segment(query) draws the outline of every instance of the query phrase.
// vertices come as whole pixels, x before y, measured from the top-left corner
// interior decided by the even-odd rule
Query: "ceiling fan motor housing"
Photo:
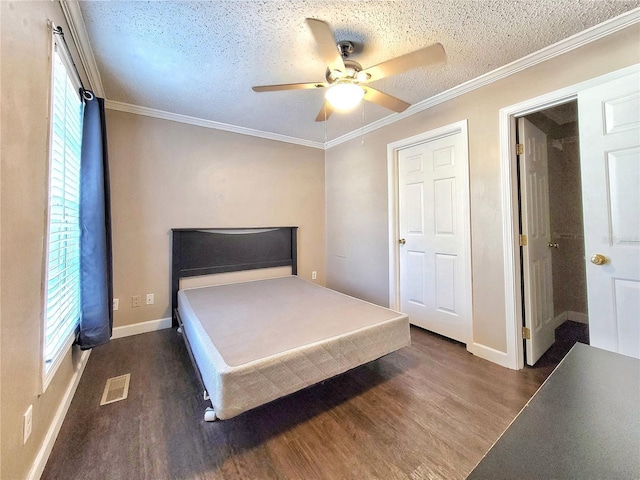
[[[345,71],[327,69],[326,78],[328,83],[332,84],[339,80],[349,80],[354,83],[362,82],[366,82],[370,76],[366,74],[360,75],[359,74],[363,69],[359,63],[352,60],[344,59]]]

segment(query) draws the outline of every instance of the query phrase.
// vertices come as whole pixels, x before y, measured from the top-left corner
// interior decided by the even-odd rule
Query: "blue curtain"
[[[85,103],[84,112],[81,159],[80,200],[80,217],[81,237],[80,241],[81,283],[81,316],[78,343],[83,350],[89,349],[109,341],[112,333],[113,321],[112,301],[113,303],[111,225],[108,162],[104,99],[95,97],[92,92],[83,89],[82,94]]]

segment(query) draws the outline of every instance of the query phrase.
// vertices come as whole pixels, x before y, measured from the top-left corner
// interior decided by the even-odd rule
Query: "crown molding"
[[[315,148],[325,149],[324,143],[297,138],[223,123],[164,111],[110,100],[106,99],[105,107],[110,109],[194,125],[198,126],[226,131]],[[70,32],[92,90],[99,97],[105,97],[104,89],[93,51],[90,44],[83,17],[77,0],[59,0],[64,15],[69,27]]]
[[[93,51],[90,44],[84,20],[77,0],[59,0],[64,15],[70,30],[71,36],[80,57],[81,62],[88,79],[91,89],[97,96],[104,98],[105,94],[104,89]]]
[[[324,149],[324,143],[302,139],[274,133],[243,127],[233,125],[205,119],[183,115],[121,102],[109,100],[105,100],[105,108],[113,110],[146,116],[208,128],[220,130],[272,140],[304,146],[313,148]]]
[[[640,22],[640,7],[632,10],[574,35],[494,70],[413,105],[403,112],[390,115],[359,129],[348,133],[325,143],[325,149],[333,147],[376,130],[392,124],[440,104],[507,77],[528,68],[566,53]]]
[[[390,115],[361,128],[324,143],[268,132],[218,122],[110,100],[105,100],[105,106],[110,109],[204,127],[321,149],[328,149],[397,122],[440,104],[507,77],[528,68],[566,53],[640,22],[640,8],[637,8],[592,27],[499,68],[415,104],[403,112]],[[93,91],[99,96],[104,97],[104,90],[93,52],[89,41],[81,11],[77,0],[59,0],[84,68]]]

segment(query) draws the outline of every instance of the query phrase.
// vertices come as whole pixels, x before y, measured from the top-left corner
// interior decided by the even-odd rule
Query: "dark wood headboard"
[[[293,275],[297,275],[297,227],[268,227],[268,228],[184,228],[172,229],[172,313],[174,326],[177,325],[176,312],[180,278],[246,270],[285,266],[291,266]]]

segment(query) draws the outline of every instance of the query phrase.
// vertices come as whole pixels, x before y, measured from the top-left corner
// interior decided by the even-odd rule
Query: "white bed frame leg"
[[[203,397],[205,401],[210,400],[210,396],[209,396],[207,391],[205,389],[203,392]]]
[[[205,409],[204,420],[207,422],[213,422],[217,420],[217,417],[213,407],[209,407]]]
[[[181,326],[180,325],[177,329],[177,332],[181,334],[182,334],[183,331]]]

